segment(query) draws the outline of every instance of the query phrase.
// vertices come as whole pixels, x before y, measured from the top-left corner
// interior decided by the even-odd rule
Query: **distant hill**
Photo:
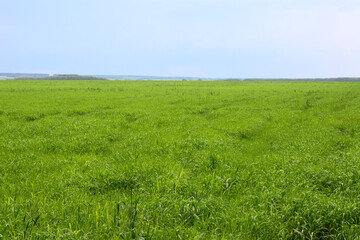
[[[88,76],[73,74],[54,74],[52,77],[48,74],[42,74],[34,73],[30,74],[22,73],[0,73],[0,79],[10,79],[23,80],[27,79],[36,80],[172,80],[177,81],[175,80],[182,81],[197,81],[201,80],[208,81],[223,80],[219,78],[211,78],[189,77],[179,77],[157,76],[135,75],[86,75]]]
[[[72,74],[60,74],[58,75],[42,77],[20,77],[14,79],[16,80],[107,80],[106,78],[102,78],[91,76],[87,76]]]
[[[91,76],[109,79],[110,80],[177,80],[182,81],[180,80],[191,81],[203,80],[207,81],[216,80],[222,80],[219,78],[210,78],[190,77],[179,77],[159,76],[155,76],[137,75],[91,75]]]
[[[48,74],[38,73],[0,73],[0,79],[5,79],[22,78],[29,78],[27,77],[34,78],[46,77],[51,76]]]
[[[355,82],[360,81],[360,78],[350,78],[346,77],[330,78],[212,78],[190,77],[180,77],[158,76],[134,75],[90,75],[64,74],[56,74],[52,76],[50,74],[36,73],[0,73],[0,79],[31,80],[133,80],[148,81],[155,80],[160,81],[164,80],[177,81],[338,81]]]

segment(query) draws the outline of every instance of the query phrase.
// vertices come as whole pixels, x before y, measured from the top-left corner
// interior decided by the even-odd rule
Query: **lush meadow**
[[[360,234],[360,82],[197,82],[82,81],[0,81],[0,239],[320,239],[356,239]]]

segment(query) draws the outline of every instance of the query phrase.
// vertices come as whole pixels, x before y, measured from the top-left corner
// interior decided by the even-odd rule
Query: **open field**
[[[360,234],[360,82],[176,82],[100,81],[0,81],[0,239],[216,239],[356,239]]]

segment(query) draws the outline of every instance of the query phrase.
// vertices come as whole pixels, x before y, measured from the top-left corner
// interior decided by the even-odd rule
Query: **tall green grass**
[[[0,81],[0,239],[357,239],[360,233],[360,83],[336,82],[142,82],[119,81]]]

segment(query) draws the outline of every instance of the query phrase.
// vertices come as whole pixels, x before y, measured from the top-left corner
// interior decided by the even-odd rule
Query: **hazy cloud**
[[[342,76],[360,76],[360,29],[357,25],[360,21],[360,2],[349,0],[266,0],[182,0],[166,1],[162,0],[104,1],[84,1],[4,0],[0,4],[0,71],[35,71],[47,69],[58,72],[167,75],[189,75],[221,77],[319,77]]]

